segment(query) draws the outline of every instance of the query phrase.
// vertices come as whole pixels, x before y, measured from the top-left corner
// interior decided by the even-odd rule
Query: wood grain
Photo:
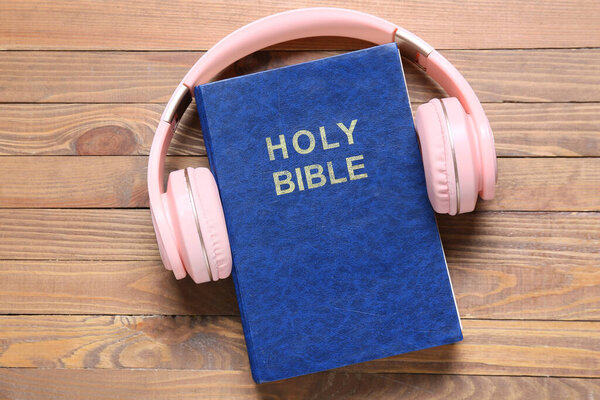
[[[146,158],[158,119],[176,84],[203,52],[232,30],[267,14],[308,5],[300,0],[235,2],[210,1],[55,1],[0,1],[0,172],[0,360],[0,398],[20,399],[209,398],[244,399],[535,399],[594,399],[600,396],[600,104],[600,2],[588,0],[570,2],[473,0],[467,3],[452,0],[319,2],[309,4],[355,8],[397,22],[435,45],[463,73],[481,99],[495,133],[499,160],[498,192],[495,201],[480,203],[475,214],[437,218],[464,328],[464,342],[259,386],[251,380],[232,279],[198,287],[188,279],[177,281],[162,267],[147,207]],[[245,57],[218,75],[225,78],[298,63],[368,46],[365,42],[342,38],[314,38],[284,43]],[[167,169],[207,165],[199,120],[192,104],[170,149]],[[413,109],[430,98],[445,96],[436,84],[410,63],[404,63]]]
[[[11,261],[0,261],[0,277],[3,283],[0,289],[0,313],[51,314],[130,314],[220,315],[239,315],[232,279],[209,285],[198,286],[189,279],[178,281],[174,279],[171,272],[165,270],[159,261]],[[547,264],[543,265],[516,265],[499,262],[479,264],[457,262],[450,258],[449,269],[461,318],[571,320],[600,320],[600,268],[596,265],[580,266]]]
[[[449,260],[462,264],[468,263],[481,264],[544,265],[600,266],[600,214],[596,213],[489,212],[476,212],[456,216],[438,215],[437,219],[445,252]]]
[[[551,158],[535,159],[519,158],[517,159],[498,159],[498,179],[496,187],[496,196],[493,200],[486,202],[478,202],[476,210],[522,210],[539,211],[543,210],[554,211],[600,211],[600,158],[580,158],[572,159]]]
[[[39,0],[25,0],[17,3],[7,2],[0,7],[0,47],[7,49],[117,49],[121,50],[176,49],[206,49],[234,29],[261,17],[277,12],[308,6],[300,0],[239,2],[235,3],[213,0],[203,1],[201,5],[180,0],[167,3],[156,1],[135,1],[124,3],[114,0],[100,3],[90,0],[73,3],[66,1],[43,2]],[[395,22],[423,37],[436,47],[445,48],[572,47],[590,47],[600,45],[600,32],[596,17],[600,12],[599,4],[591,0],[561,3],[550,0],[543,0],[533,3],[512,0],[501,2],[486,0],[471,1],[468,7],[458,7],[453,1],[409,1],[398,3],[377,0],[366,3],[357,1],[314,2],[310,5],[337,6],[361,10]],[[444,28],[440,30],[440,21],[444,21]],[[28,24],[19,23],[26,17]]]
[[[110,316],[1,316],[0,321],[0,332],[3,339],[0,366],[59,368],[168,368],[218,370],[222,369],[249,370],[248,359],[241,325],[238,317],[156,317]]]
[[[148,155],[154,134],[164,107],[159,104],[7,104],[3,106],[6,118],[0,120],[0,155]],[[190,107],[180,122],[177,132],[171,144],[169,154],[174,155],[206,155],[197,112],[194,107]]]
[[[0,169],[4,174],[4,180],[0,190],[0,208],[31,208],[46,207],[69,208],[147,207],[147,184],[146,177],[147,157],[125,156],[98,157],[94,156],[77,157],[65,156],[15,156],[11,157],[0,157]],[[498,181],[495,199],[487,202],[479,202],[477,209],[482,210],[580,211],[600,211],[600,158],[504,158],[498,160]],[[189,166],[196,167],[209,165],[205,157],[170,157],[167,162],[167,171]]]
[[[188,70],[203,53],[194,52],[69,52],[3,52],[0,61],[0,102],[87,103],[109,102],[114,103],[166,103],[177,85]],[[482,102],[600,102],[600,49],[548,49],[544,50],[483,50],[475,51],[449,50],[442,52],[469,81]],[[331,51],[265,51],[248,56],[223,72],[218,78],[224,78],[302,62],[338,54]],[[405,62],[405,72],[411,99],[415,102],[424,102],[433,97],[444,97],[443,92],[413,64]]]
[[[0,169],[7,175],[0,189],[0,207],[59,207],[78,208],[101,207],[146,207],[148,202],[146,173],[148,161],[146,157],[122,157],[118,156],[102,157],[48,157],[19,156],[15,157],[0,157]],[[167,171],[189,167],[208,166],[207,158],[203,157],[170,157],[166,165]]]
[[[438,216],[438,222],[446,254],[450,262],[481,264],[489,263],[519,265],[560,265],[587,266],[600,265],[600,213],[492,212],[478,212],[454,217]],[[145,209],[135,210],[92,209],[86,210],[54,209],[0,209],[0,226],[3,237],[0,243],[0,260],[88,260],[125,261],[160,260],[149,211]]]
[[[551,263],[541,266],[535,265],[471,264],[449,263],[449,269],[461,318],[512,319],[577,320],[600,320],[600,268],[598,264],[582,267],[576,267],[569,265],[555,265]]]
[[[0,260],[0,313],[103,314],[164,314],[237,315],[238,311],[231,279],[216,284],[197,286],[190,280],[176,281],[160,262],[148,210],[1,210],[0,215],[4,237],[0,244],[0,258],[31,258],[39,260]],[[463,318],[512,319],[600,320],[600,214],[594,213],[480,213],[437,218],[460,312]]]
[[[241,324],[238,317],[207,317],[73,316],[1,316],[0,321],[0,332],[3,338],[3,349],[0,355],[0,367],[66,368],[137,368],[221,370],[249,370]],[[600,377],[600,322],[513,321],[463,320],[464,341],[458,343],[349,366],[341,369],[356,372],[391,372],[508,375],[551,375],[581,377]]]
[[[0,314],[24,314],[160,314],[183,315],[239,315],[232,279],[221,280],[212,284],[198,286],[190,279],[176,280],[170,271],[165,270],[160,261],[0,261],[0,278],[3,282],[0,288]]]
[[[498,156],[559,156],[563,157],[594,156],[600,156],[600,103],[540,103],[522,104],[510,103],[498,104],[490,103],[483,105],[492,127]]]
[[[0,155],[148,155],[154,133],[164,106],[159,104],[5,104],[3,108],[4,118],[0,119]],[[600,156],[600,103],[485,103],[484,108],[493,128],[498,156],[559,156],[563,157]],[[206,155],[196,109],[192,105],[183,117],[169,151],[171,155]],[[414,112],[419,103],[412,103]]]
[[[78,400],[85,398],[91,400],[134,399],[176,399],[221,398],[243,400],[291,400],[322,399],[373,400],[392,399],[420,400],[424,398],[435,400],[460,399],[486,400],[501,399],[593,399],[600,391],[600,379],[570,378],[483,376],[412,374],[356,373],[341,371],[319,373],[266,384],[255,385],[247,371],[141,370],[53,369],[1,368],[0,373],[0,396],[25,400],[49,399]]]
[[[41,209],[37,210],[18,210],[0,209],[0,220],[2,236],[0,243],[2,259],[45,259],[106,260],[160,260],[149,210],[70,210],[66,209],[54,210]]]

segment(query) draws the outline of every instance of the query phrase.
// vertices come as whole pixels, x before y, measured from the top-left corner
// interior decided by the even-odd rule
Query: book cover
[[[423,169],[397,45],[387,44],[328,58],[201,85],[194,89],[209,161],[221,195],[233,257],[233,275],[253,378],[259,383],[296,376],[455,342],[462,339],[461,326],[434,215],[428,200]]]

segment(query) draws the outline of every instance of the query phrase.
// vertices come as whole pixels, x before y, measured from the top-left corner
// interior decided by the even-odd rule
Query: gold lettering
[[[346,135],[348,140],[348,144],[350,145],[354,143],[353,138],[353,133],[357,120],[355,119],[351,121],[351,123],[350,128],[346,128],[346,126],[342,123],[337,123],[337,125]]]
[[[302,177],[301,168],[295,168],[296,177],[298,184],[299,191],[303,191],[304,189],[304,185]]]
[[[331,184],[333,184],[342,183],[347,181],[347,178],[336,178],[334,172],[333,166],[331,161],[330,160],[327,164],[329,175],[330,180]]]
[[[292,180],[292,174],[288,171],[284,170],[282,171],[274,172],[273,177],[275,185],[277,195],[287,194],[293,192],[295,189],[295,185]],[[288,188],[282,190],[281,187],[283,185],[288,185]],[[285,174],[285,179],[281,181],[280,177]]]
[[[349,175],[349,179],[352,180],[356,180],[366,178],[368,177],[368,173],[356,174],[353,171],[364,168],[364,164],[359,164],[353,165],[353,161],[363,160],[363,155],[359,155],[355,156],[346,158],[347,167]]]
[[[326,133],[325,129],[322,125],[320,128],[320,134],[322,142],[323,148],[325,150],[331,149],[339,147],[339,142],[337,142],[329,144],[327,141]]]
[[[323,186],[326,182],[326,178],[323,174],[323,167],[319,164],[309,165],[304,167],[307,184],[308,189],[311,189]],[[319,183],[313,183],[313,178],[319,177]],[[316,169],[317,171],[315,174],[310,171],[313,170]]]
[[[293,137],[293,146],[296,151],[300,154],[306,154],[311,153],[315,146],[315,139],[313,135],[310,131],[306,130],[301,130],[297,132],[296,132]],[[298,138],[302,135],[306,135],[309,139],[310,142],[308,148],[304,149],[300,148],[298,142]]]
[[[270,161],[276,160],[275,159],[274,150],[277,149],[281,149],[281,150],[283,154],[283,158],[286,159],[288,158],[287,146],[286,145],[285,138],[283,134],[280,134],[279,137],[280,143],[277,145],[273,145],[270,137],[266,137],[266,142]]]

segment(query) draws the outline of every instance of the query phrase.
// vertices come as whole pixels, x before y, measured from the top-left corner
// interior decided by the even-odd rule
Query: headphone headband
[[[361,12],[337,8],[321,8],[317,7],[287,11],[260,19],[233,32],[221,40],[203,55],[185,76],[175,91],[162,115],[150,151],[148,171],[148,188],[154,225],[166,223],[161,196],[164,189],[163,180],[163,168],[167,150],[179,120],[191,102],[194,86],[208,82],[222,70],[241,58],[254,52],[281,42],[308,37],[325,36],[339,36],[360,39],[378,44],[396,42],[403,56],[414,62],[442,87],[451,98],[456,96],[472,120],[481,138],[480,142],[489,144],[481,147],[477,155],[481,162],[483,179],[481,197],[490,200],[494,195],[496,176],[496,157],[491,129],[482,107],[475,93],[465,79],[452,64],[441,55],[431,46],[415,35],[383,19]],[[161,248],[161,255],[174,254]],[[168,240],[164,243],[173,243]]]
[[[181,108],[187,108],[186,102],[191,102],[191,94],[188,98],[183,89],[187,87],[192,95],[195,85],[206,83],[222,70],[236,61],[252,53],[270,46],[287,41],[309,37],[328,36],[350,37],[380,44],[394,42],[398,43],[401,54],[424,69],[423,65],[419,64],[418,59],[425,59],[434,51],[433,47],[412,33],[376,16],[352,10],[334,8],[316,7],[287,11],[262,18],[234,31],[222,39],[204,54],[194,65],[183,79],[166,108],[161,119],[169,123],[177,115],[181,116]]]

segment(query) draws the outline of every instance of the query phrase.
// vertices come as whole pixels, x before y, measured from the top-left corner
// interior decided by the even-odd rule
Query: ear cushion
[[[166,220],[158,221],[155,215],[151,210],[151,215],[154,228],[156,234],[159,251],[165,268],[172,271],[177,279],[181,279],[186,276],[186,272],[180,257],[178,248],[174,237],[173,236],[172,227],[168,213],[163,214]],[[161,196],[161,201],[165,201],[166,197],[164,193]]]
[[[459,180],[459,210],[455,213],[464,213],[474,211],[478,196],[478,191],[481,190],[481,169],[478,160],[479,160],[477,140],[478,136],[476,132],[474,123],[457,98],[445,98],[440,100],[446,111],[451,128]],[[440,117],[446,119],[443,113]]]
[[[428,194],[432,206],[436,212],[454,215],[459,213],[472,211],[475,206],[479,184],[479,171],[476,167],[475,160],[476,137],[473,124],[460,103],[456,98],[434,99],[418,107],[415,119],[415,124],[421,147]],[[448,130],[449,122],[451,132]]]
[[[441,107],[437,98],[432,100],[418,107],[415,119],[415,125],[419,140],[422,156],[429,200],[434,210],[438,213],[449,213],[456,208],[455,202],[451,205],[451,199],[456,197],[455,188],[454,173],[451,150],[447,138],[445,121],[440,119]]]
[[[209,282],[211,278],[196,223],[195,214],[192,207],[192,200],[189,192],[184,170],[178,170],[170,173],[167,186],[167,190],[165,194],[166,209],[168,210],[170,224],[174,234],[180,257],[186,271],[196,283]]]
[[[232,259],[230,247],[222,205],[217,186],[213,175],[208,168],[188,168],[188,173],[192,189],[192,195],[194,200],[205,247],[214,280],[226,278],[230,275],[232,268]]]
[[[172,227],[181,260],[186,271],[195,282],[199,283],[226,278],[231,273],[232,265],[232,260],[223,212],[216,183],[210,171],[205,168],[192,169],[188,168],[184,170],[179,170],[170,173],[167,186],[167,191],[164,195],[169,222]]]

